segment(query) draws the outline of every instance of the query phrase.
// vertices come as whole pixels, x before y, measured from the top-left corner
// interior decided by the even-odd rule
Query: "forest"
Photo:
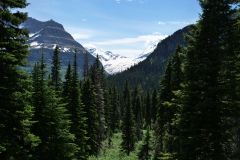
[[[155,88],[146,88],[130,80],[124,75],[124,84],[119,86],[118,81],[121,77],[112,78],[106,75],[98,56],[93,65],[89,65],[87,55],[84,59],[84,75],[79,75],[77,58],[79,50],[75,51],[74,59],[68,66],[66,73],[62,76],[61,67],[61,62],[59,58],[60,51],[58,45],[54,50],[51,66],[46,66],[44,53],[42,49],[41,57],[30,73],[23,70],[29,51],[26,42],[29,37],[28,31],[20,26],[27,18],[28,14],[17,9],[24,9],[28,4],[26,0],[0,0],[0,160],[240,160],[240,15],[240,0],[199,0],[202,12],[198,21],[185,36],[187,45],[183,46],[179,45],[173,54],[166,63],[164,71],[161,77],[155,77]],[[133,72],[131,76],[139,77]],[[46,68],[51,67],[50,73]]]

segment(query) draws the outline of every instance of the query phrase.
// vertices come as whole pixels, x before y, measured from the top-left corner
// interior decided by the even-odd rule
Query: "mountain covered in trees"
[[[167,49],[169,45],[174,47],[172,55],[164,54],[166,65],[161,78],[156,79],[156,86],[160,80],[160,87],[143,89],[140,83],[136,82],[136,87],[130,84],[127,77],[119,90],[114,83],[109,84],[98,56],[97,56],[92,66],[88,66],[88,58],[84,62],[84,76],[80,76],[78,69],[79,63],[75,51],[62,80],[61,75],[60,47],[55,45],[50,65],[46,61],[46,53],[40,52],[40,58],[33,66],[31,74],[20,69],[26,65],[26,59],[29,53],[29,46],[25,44],[29,40],[28,31],[20,26],[27,18],[27,14],[15,10],[28,6],[26,0],[12,0],[0,2],[0,27],[0,109],[0,160],[105,160],[109,159],[156,160],[239,160],[240,156],[240,56],[240,17],[239,0],[228,1],[224,0],[199,1],[202,8],[202,14],[197,24],[187,29],[188,33],[186,37],[185,46],[165,44],[171,40],[171,36],[157,46]]]
[[[163,75],[166,68],[167,63],[170,58],[175,52],[177,46],[186,46],[187,44],[186,40],[185,39],[186,34],[193,28],[193,25],[191,25],[177,31],[170,36],[158,43],[158,44],[154,51],[143,61],[130,68],[125,71],[118,74],[116,74],[110,77],[109,78],[110,83],[114,83],[118,86],[122,86],[124,83],[127,78],[128,80],[130,85],[133,86],[140,85],[144,88],[154,88],[158,87],[160,77]]]
[[[28,45],[29,43],[30,49],[30,54],[28,57],[28,65],[30,65],[26,68],[30,70],[36,62],[41,58],[41,53],[42,51],[45,55],[46,61],[48,68],[46,69],[50,70],[49,66],[52,62],[51,59],[52,61],[53,52],[56,46],[60,47],[59,48],[60,54],[60,59],[62,66],[62,72],[66,71],[69,62],[72,62],[73,56],[74,58],[74,53],[77,52],[77,60],[79,64],[78,67],[79,74],[83,73],[84,60],[87,56],[88,60],[90,66],[91,65],[93,64],[96,58],[87,51],[81,44],[74,40],[74,38],[64,29],[63,25],[60,24],[52,20],[51,20],[44,22],[37,20],[33,18],[29,17],[21,26],[29,31],[29,38],[27,42]]]

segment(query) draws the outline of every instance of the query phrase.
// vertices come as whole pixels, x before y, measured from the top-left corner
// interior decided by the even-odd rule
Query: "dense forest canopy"
[[[240,19],[239,0],[199,0],[202,10],[201,18],[195,26],[188,27],[185,45],[173,43],[174,53],[168,54],[168,60],[164,62],[154,60],[154,65],[149,66],[149,60],[155,56],[157,50],[144,62],[139,65],[145,66],[140,72],[134,72],[136,66],[110,80],[106,78],[104,69],[97,57],[93,65],[89,65],[87,56],[84,57],[84,74],[79,76],[78,67],[78,51],[75,50],[73,59],[68,65],[66,72],[62,76],[59,46],[56,46],[53,53],[51,66],[46,65],[46,54],[43,49],[40,58],[34,66],[30,74],[22,70],[29,52],[26,42],[28,38],[28,31],[20,26],[27,19],[27,14],[19,11],[28,5],[26,0],[5,0],[0,2],[0,160],[76,160],[115,159],[164,160],[240,160],[240,46]],[[142,79],[147,69],[158,65],[154,73],[150,75],[151,80],[145,82],[154,84],[145,84],[132,77],[136,76]],[[163,42],[163,46],[168,41],[171,37]],[[163,69],[159,69],[160,64]],[[46,70],[50,67],[51,71]]]

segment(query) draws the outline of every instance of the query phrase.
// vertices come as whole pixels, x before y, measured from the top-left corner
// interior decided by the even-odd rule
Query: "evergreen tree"
[[[166,126],[169,125],[170,111],[170,107],[168,102],[171,100],[172,94],[171,83],[172,65],[171,67],[172,63],[170,60],[166,69],[165,74],[161,82],[159,98],[158,104],[157,119],[155,131],[156,137],[157,138],[156,142],[156,146],[154,156],[154,160],[161,159],[162,154],[166,151],[165,142],[164,144],[165,138],[166,133],[167,135],[167,131]]]
[[[152,107],[151,102],[151,97],[149,91],[146,96],[145,107],[146,110],[145,115],[146,126],[151,128],[151,122],[152,116],[151,111]]]
[[[98,119],[98,142],[96,142],[100,145],[103,139],[104,140],[106,137],[106,127],[105,114],[104,107],[105,109],[104,98],[103,78],[104,76],[102,70],[100,60],[99,62],[99,57],[97,56],[96,60],[92,67],[91,68],[91,74],[90,76],[92,81],[94,85],[94,89],[96,94],[95,103],[97,107]]]
[[[65,77],[65,81],[63,83],[63,92],[62,94],[65,101],[66,102],[68,102],[69,98],[71,98],[70,95],[71,87],[72,75],[73,77],[72,72],[72,68],[70,63],[69,62]]]
[[[61,87],[61,82],[60,69],[61,69],[59,56],[60,52],[60,50],[58,46],[56,46],[56,49],[55,47],[54,52],[52,60],[51,78],[51,83],[56,91],[59,91]]]
[[[228,124],[229,120],[227,119],[231,118],[231,110],[222,100],[222,94],[220,85],[222,76],[221,75],[221,65],[225,54],[229,54],[227,50],[229,44],[228,41],[228,32],[232,15],[229,1],[221,0],[214,0],[210,1],[200,1],[203,11],[201,19],[193,36],[189,41],[186,63],[186,82],[184,103],[180,121],[181,137],[180,136],[181,141],[180,158],[185,160],[196,159],[202,160],[205,159],[216,159],[220,160],[230,159],[231,151],[231,145],[229,139],[231,139],[231,124]]]
[[[119,129],[120,118],[119,99],[117,91],[115,87],[112,89],[112,93],[110,95],[110,101],[111,105],[110,112],[110,117],[109,115],[110,121],[109,126],[111,130],[112,134],[113,133],[117,131],[117,129]]]
[[[157,112],[157,105],[158,101],[157,92],[154,88],[154,90],[152,94],[152,118],[154,124],[156,122]]]
[[[148,128],[144,139],[143,144],[141,147],[140,152],[138,154],[138,160],[149,160],[151,158],[150,151],[151,150],[150,143],[150,137],[149,128]]]
[[[77,52],[75,52],[74,59],[73,70],[72,75],[72,79],[70,82],[70,92],[69,96],[67,100],[68,103],[67,108],[71,116],[70,117],[72,123],[70,131],[71,131],[71,133],[75,134],[76,138],[76,143],[80,149],[79,150],[77,154],[77,158],[83,160],[87,158],[87,148],[86,143],[88,136],[87,138],[86,123],[86,119],[82,102],[81,101],[81,97],[79,88],[79,84],[77,66]]]
[[[137,140],[141,140],[142,136],[143,119],[143,113],[142,108],[143,108],[141,93],[140,94],[141,90],[140,87],[136,87],[133,93],[133,104],[132,102],[133,108],[134,119],[136,134],[135,132]]]
[[[88,147],[87,152],[91,155],[96,155],[98,154],[100,149],[100,145],[98,142],[98,130],[97,107],[95,103],[96,94],[92,83],[89,78],[85,78],[85,81],[83,82],[82,93],[82,100],[84,107],[84,113],[86,114],[85,117],[87,117],[86,123],[87,125],[87,136],[88,138],[86,144]]]
[[[126,81],[124,92],[123,95],[124,96],[123,100],[124,106],[124,112],[122,128],[122,140],[123,140],[121,144],[122,150],[124,152],[128,155],[130,154],[130,152],[134,150],[135,136],[133,116],[132,109],[131,96],[128,84]]]
[[[35,152],[34,157],[36,159],[53,159],[51,160],[67,159],[71,160],[75,158],[75,154],[77,150],[77,146],[74,142],[76,137],[70,133],[70,123],[65,104],[62,104],[61,99],[57,97],[55,91],[47,87],[47,81],[45,80],[46,74],[44,61],[42,55],[41,64],[37,63],[34,67],[33,74],[33,85],[34,91],[32,99],[33,100],[33,104],[35,108],[35,112],[34,119],[36,122],[33,127],[33,131],[36,135],[40,137],[41,141]]]
[[[25,160],[29,159],[31,155],[30,151],[38,144],[38,139],[30,131],[32,124],[33,108],[30,104],[30,99],[31,93],[29,93],[31,84],[28,78],[24,72],[19,70],[20,67],[24,65],[24,61],[28,53],[28,47],[29,46],[25,45],[28,34],[26,30],[19,27],[27,18],[27,14],[17,10],[20,9],[24,9],[27,5],[26,0],[20,0],[16,1],[1,1],[0,4],[0,48],[0,105],[0,159],[6,160],[13,159]]]

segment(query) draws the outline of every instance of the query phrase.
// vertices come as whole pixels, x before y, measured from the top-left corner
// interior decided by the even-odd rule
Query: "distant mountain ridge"
[[[135,57],[130,57],[122,56],[118,54],[116,54],[110,51],[105,51],[101,49],[100,49],[93,45],[89,45],[85,47],[87,51],[95,57],[98,55],[100,60],[102,63],[106,71],[110,74],[116,74],[120,72],[122,72],[144,60],[152,53],[157,46],[157,45],[160,41],[161,40],[156,40],[149,44],[145,49],[139,56]]]
[[[61,53],[60,54],[61,63],[62,67],[62,71],[65,71],[69,62],[72,62],[75,49],[77,52],[77,58],[79,74],[83,74],[84,58],[86,53],[88,55],[89,65],[93,64],[96,58],[89,53],[81,44],[74,40],[74,38],[64,29],[63,25],[52,20],[51,20],[44,22],[37,20],[33,18],[29,17],[21,26],[29,30],[29,33],[30,37],[27,43],[29,44],[30,48],[30,54],[28,58],[29,62],[29,67],[30,69],[33,65],[35,63],[40,59],[41,55],[40,53],[43,52],[48,67],[50,67],[54,48],[55,48],[57,44],[60,48]]]
[[[175,53],[176,48],[178,45],[182,46],[186,46],[187,44],[186,40],[185,39],[185,35],[190,31],[193,26],[194,25],[189,25],[177,31],[170,36],[158,43],[158,44],[155,50],[143,61],[123,72],[109,77],[108,79],[110,84],[114,84],[118,86],[123,86],[126,80],[128,80],[130,85],[133,87],[137,85],[141,85],[144,88],[155,88],[159,87],[159,83],[161,75],[165,72],[165,67],[169,58]]]

